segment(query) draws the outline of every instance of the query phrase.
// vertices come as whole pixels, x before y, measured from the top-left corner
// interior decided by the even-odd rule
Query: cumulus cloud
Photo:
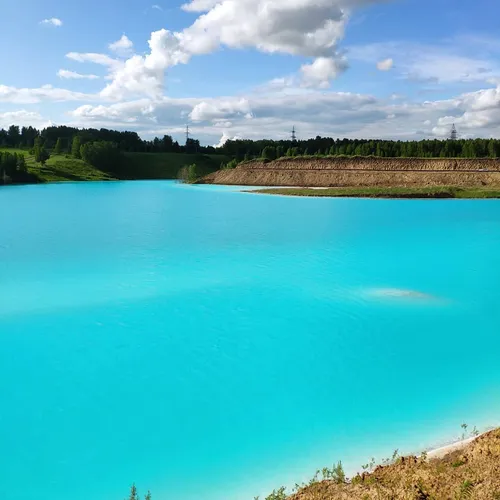
[[[48,18],[50,19],[45,19],[40,22],[41,25],[45,25],[57,27],[61,27],[63,24],[63,23],[60,19],[56,18]]]
[[[346,24],[351,9],[360,5],[379,2],[383,0],[274,0],[270,2],[266,0],[193,0],[182,7],[185,11],[201,13],[192,25],[180,32],[172,32],[165,29],[153,32],[149,41],[150,53],[144,56],[133,56],[113,76],[113,81],[103,91],[104,96],[121,97],[140,94],[159,97],[163,92],[165,71],[172,66],[186,63],[195,55],[209,54],[222,46],[234,49],[253,48],[265,53],[280,53],[314,58],[313,62],[302,69],[305,85],[327,86],[329,80],[336,77],[346,66],[345,59],[337,52],[337,45],[343,37]]]
[[[60,69],[57,74],[60,78],[65,79],[85,79],[92,80],[99,79],[99,76],[91,74],[82,74],[75,72],[63,69]]]
[[[436,136],[445,137],[449,135],[452,124],[456,124],[458,128],[464,130],[469,134],[476,136],[481,135],[492,135],[494,130],[497,134],[500,127],[500,85],[495,88],[486,89],[464,94],[455,100],[455,113],[440,117],[437,122],[437,125],[433,128],[433,132]]]
[[[332,58],[320,57],[315,59],[312,64],[304,65],[301,68],[303,86],[308,87],[328,88],[330,85],[330,81],[336,78],[338,74],[344,71],[347,67],[347,61],[343,58]]]
[[[392,58],[388,58],[380,61],[377,64],[377,69],[381,71],[388,71],[392,69],[394,64],[394,62]]]
[[[214,121],[223,119],[227,119],[239,116],[243,116],[250,119],[252,116],[250,105],[248,100],[244,98],[239,99],[223,100],[217,99],[213,99],[209,101],[203,101],[195,105],[189,116],[190,119],[196,122],[203,121]]]
[[[224,132],[218,143],[213,145],[213,147],[217,148],[221,148],[222,147],[230,140],[238,140],[242,138],[238,136],[232,136]]]
[[[102,92],[102,96],[120,99],[129,94],[143,94],[153,97],[160,97],[163,93],[165,69],[180,63],[186,63],[190,57],[180,49],[178,36],[166,30],[161,30],[153,33],[149,41],[150,53],[144,57],[136,55],[126,60],[124,64],[114,75],[113,80]]]
[[[113,43],[109,44],[109,49],[114,52],[121,56],[126,56],[130,55],[133,51],[133,43],[124,33],[121,38]]]

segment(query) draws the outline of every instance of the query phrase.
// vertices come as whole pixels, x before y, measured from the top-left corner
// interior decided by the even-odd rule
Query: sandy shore
[[[464,439],[459,439],[444,445],[435,448],[431,448],[427,450],[427,454],[428,458],[442,458],[451,452],[465,448],[468,444],[472,442],[481,436],[497,428],[497,426],[489,426],[482,432],[476,436],[468,437]]]
[[[454,451],[462,449],[470,443],[477,439],[481,435],[471,437],[466,439],[457,441],[453,443],[437,448],[428,451],[427,456],[429,458],[442,458],[448,454]]]

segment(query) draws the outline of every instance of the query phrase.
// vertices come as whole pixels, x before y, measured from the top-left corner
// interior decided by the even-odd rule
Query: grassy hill
[[[67,154],[51,155],[45,166],[35,163],[34,156],[25,150],[8,148],[0,148],[0,151],[6,151],[12,153],[20,153],[25,155],[29,175],[30,173],[34,182],[88,181],[112,180],[117,178],[124,179],[177,179],[179,170],[184,166],[195,163],[207,173],[213,172],[219,169],[221,162],[226,162],[230,160],[228,157],[215,155],[168,153],[125,153],[126,162],[122,173],[118,176],[114,176],[95,168],[82,160],[78,160]]]

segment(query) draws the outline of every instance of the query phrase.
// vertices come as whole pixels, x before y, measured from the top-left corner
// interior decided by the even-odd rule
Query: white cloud
[[[439,118],[436,125],[433,129],[433,133],[437,136],[444,137],[448,136],[453,122],[460,129],[465,131],[469,135],[474,135],[474,136],[498,134],[500,126],[500,85],[495,88],[485,89],[475,92],[463,94],[455,100],[455,114],[450,114]]]
[[[333,58],[320,57],[315,59],[313,63],[308,65],[304,65],[301,67],[302,77],[302,84],[306,87],[311,87],[328,88],[330,85],[330,81],[336,78],[338,74],[344,71],[347,67],[347,62],[343,57]]]
[[[40,22],[40,24],[45,25],[47,25],[56,27],[60,27],[64,24],[63,23],[60,19],[56,18],[52,18],[48,19],[45,19]]]
[[[49,121],[44,119],[38,112],[34,112],[25,110],[19,110],[17,111],[13,111],[2,113],[0,113],[0,128],[6,128],[12,125],[32,126],[40,128],[43,128],[50,125],[52,123]]]
[[[251,93],[244,97],[196,98],[175,99],[171,98],[152,99],[146,98],[108,105],[82,105],[71,113],[75,125],[84,126],[127,128],[131,125],[143,136],[173,134],[180,138],[184,132],[187,117],[196,118],[191,128],[193,135],[204,143],[213,144],[218,142],[223,131],[222,142],[233,137],[286,139],[290,136],[289,132],[294,123],[301,137],[325,136],[359,138],[389,138],[407,140],[448,136],[452,123],[456,123],[462,136],[500,134],[500,89],[494,88],[460,95],[452,99],[412,103],[388,99],[379,99],[369,95],[361,94],[298,89],[294,93],[284,94],[279,90]]]
[[[108,67],[113,71],[117,71],[119,69],[123,67],[124,63],[107,55],[98,53],[81,53],[71,52],[65,55],[67,58],[75,61],[83,63],[88,62]]]
[[[0,85],[0,102],[31,104],[43,101],[87,101],[96,99],[96,95],[70,91],[66,89],[56,88],[50,85],[45,85],[39,88],[19,88]]]
[[[149,41],[150,53],[144,57],[136,55],[125,61],[124,65],[114,75],[113,81],[101,93],[105,97],[120,99],[127,95],[146,95],[157,98],[163,94],[165,68],[181,63],[185,63],[189,60],[189,56],[180,50],[177,36],[166,30],[153,32]]]
[[[432,45],[428,45],[406,42],[399,42],[377,43],[361,46],[350,46],[347,51],[349,58],[377,65],[379,70],[388,70],[392,68],[394,59],[398,61],[397,68],[405,79],[416,82],[427,83],[443,83],[486,82],[500,75],[500,67],[497,57],[489,59],[484,57],[486,53],[482,44],[474,44],[472,40],[468,40],[466,45],[462,39],[445,41]]]
[[[224,132],[218,143],[213,145],[213,147],[218,148],[220,148],[224,146],[226,142],[227,142],[230,140],[238,140],[242,138],[238,136],[232,136]]]
[[[211,9],[217,5],[221,0],[192,0],[190,3],[182,5],[182,9],[188,12],[205,12]]]
[[[335,78],[345,66],[345,60],[337,51],[337,45],[344,35],[344,30],[351,9],[359,5],[379,2],[384,0],[272,0],[194,0],[182,7],[186,11],[202,13],[192,25],[180,32],[171,32],[165,29],[153,32],[149,41],[150,53],[145,56],[134,56],[127,60],[125,66],[115,73],[112,83],[103,90],[103,96],[120,98],[129,95],[145,95],[157,97],[162,95],[164,84],[164,72],[170,67],[188,62],[192,56],[211,53],[222,46],[234,49],[253,48],[265,53],[279,53],[316,58],[313,63],[304,67],[303,72],[306,76],[305,84],[326,87],[330,78]]]
[[[121,56],[130,56],[133,51],[133,43],[124,33],[121,38],[113,43],[109,44],[109,49],[114,52]]]
[[[247,99],[242,98],[240,99],[222,100],[218,99],[212,99],[208,101],[203,101],[195,105],[189,116],[190,119],[196,122],[205,121],[213,121],[240,116],[246,117],[247,119],[252,117],[250,105]]]
[[[163,9],[160,5],[156,4],[153,4],[151,8],[156,10],[163,11]]]
[[[388,71],[392,69],[394,64],[394,62],[392,58],[387,58],[389,59],[382,60],[377,63],[377,69],[381,71]]]
[[[91,74],[80,74],[76,72],[71,71],[62,69],[60,69],[57,74],[60,78],[65,79],[87,79],[92,80],[99,79],[99,76]]]

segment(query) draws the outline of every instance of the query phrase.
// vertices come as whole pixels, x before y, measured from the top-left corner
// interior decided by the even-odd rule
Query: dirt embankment
[[[373,473],[365,473],[346,483],[339,483],[331,480],[321,481],[305,487],[287,499],[292,500],[360,500],[369,499],[385,500],[466,499],[489,500],[500,499],[500,428],[480,436],[461,450],[453,451],[442,458],[428,459],[413,457],[398,458],[393,465],[377,467]]]
[[[412,187],[419,186],[454,186],[463,187],[500,186],[500,161],[493,159],[444,159],[398,158],[350,157],[312,158],[284,158],[271,162],[254,161],[241,164],[233,170],[221,170],[204,178],[199,182],[215,184],[267,186],[309,186],[313,187],[390,186]]]

